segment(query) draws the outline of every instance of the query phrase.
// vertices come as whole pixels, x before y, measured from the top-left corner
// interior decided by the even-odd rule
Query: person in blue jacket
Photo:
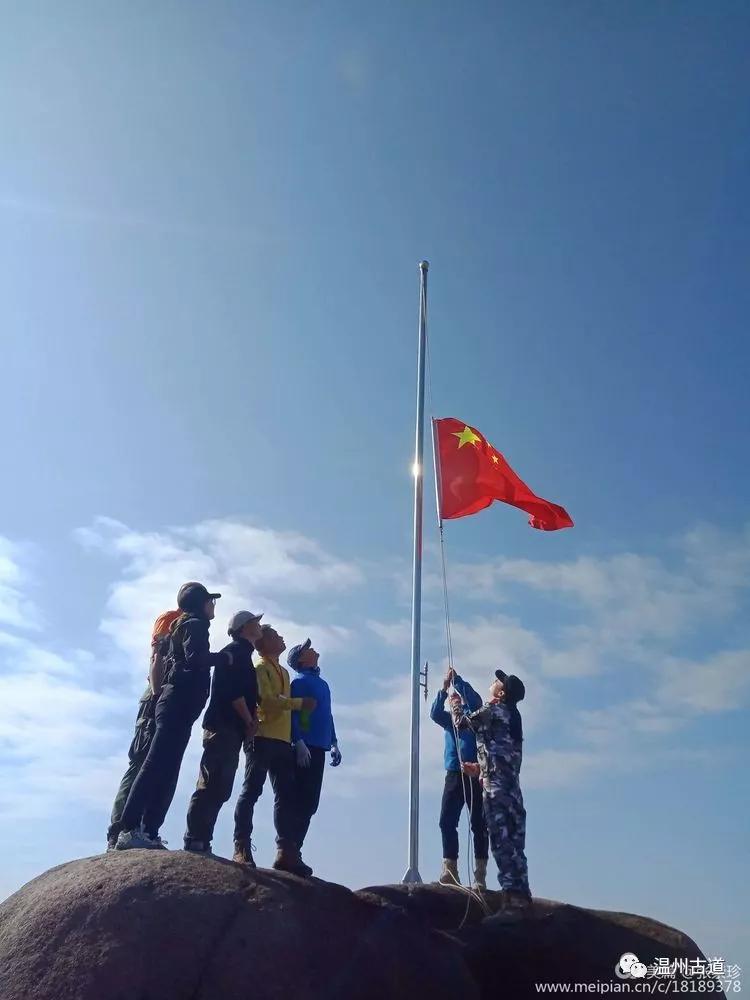
[[[292,742],[294,746],[296,765],[298,834],[297,840],[300,851],[308,831],[311,820],[318,810],[323,780],[326,753],[331,752],[331,766],[338,767],[343,759],[338,744],[332,712],[330,687],[320,675],[319,655],[308,638],[304,643],[294,646],[288,653],[287,661],[289,668],[299,675],[291,682],[291,698],[315,698],[316,706],[312,712],[292,711]]]
[[[484,816],[482,789],[478,778],[462,773],[461,764],[477,762],[477,746],[473,731],[469,728],[455,729],[450,711],[445,708],[451,683],[454,689],[450,697],[451,709],[461,714],[468,714],[482,707],[482,698],[474,689],[450,668],[445,675],[442,689],[438,692],[431,709],[431,719],[444,729],[444,761],[446,772],[439,822],[443,847],[443,868],[438,882],[445,885],[460,885],[458,867],[459,845],[458,827],[461,814],[465,805],[469,808],[475,860],[474,884],[477,889],[486,889],[487,862],[489,850],[488,832]]]

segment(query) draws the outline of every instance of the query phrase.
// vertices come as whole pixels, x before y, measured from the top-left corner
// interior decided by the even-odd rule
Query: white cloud
[[[747,540],[732,540],[704,526],[679,542],[684,561],[677,572],[655,559],[631,555],[551,564],[514,560],[478,566],[480,586],[507,587],[509,581],[571,601],[581,620],[544,634],[526,626],[504,609],[453,621],[455,667],[484,695],[495,666],[520,674],[526,682],[524,784],[540,788],[574,785],[616,768],[649,766],[657,749],[663,760],[679,748],[670,740],[711,713],[724,712],[747,702],[750,656],[748,649],[714,650],[701,659],[687,659],[670,645],[683,628],[732,612],[748,579]],[[106,810],[125,762],[135,708],[146,670],[150,629],[157,612],[173,605],[177,585],[187,579],[201,579],[224,594],[213,630],[215,646],[221,642],[229,615],[242,606],[264,611],[292,643],[311,635],[322,651],[340,649],[357,638],[347,625],[333,620],[325,597],[348,593],[365,580],[360,566],[336,558],[310,539],[233,520],[140,533],[107,518],[76,534],[86,550],[105,554],[117,565],[101,628],[112,644],[95,661],[88,650],[67,650],[8,631],[0,631],[0,675],[5,709],[0,727],[0,806],[5,816],[30,818],[47,815],[63,804],[82,803]],[[357,797],[364,781],[406,786],[409,767],[409,680],[405,672],[394,679],[371,679],[364,701],[335,703],[336,721],[347,763],[329,787],[330,794]],[[0,549],[0,596],[7,623],[16,628],[41,617],[27,596],[33,582],[22,560],[26,550],[4,539]],[[630,658],[639,684],[601,691],[587,682],[594,705],[581,708],[573,693],[584,677],[606,672],[615,650],[619,667]],[[422,786],[435,788],[442,779],[442,737],[422,701]],[[367,628],[394,649],[408,647],[411,623],[405,618],[389,622],[369,620]],[[425,646],[442,647],[442,626],[434,615],[425,622]],[[183,770],[181,794],[193,785],[197,736]],[[102,678],[128,677],[132,695],[109,683],[102,692]],[[431,671],[430,688],[434,693],[442,663]],[[460,569],[467,587],[473,571],[467,564]]]
[[[666,706],[674,706],[675,711],[685,711],[695,714],[736,710],[744,706],[750,694],[750,649],[720,651],[701,662],[672,658],[662,667],[657,695],[660,701]]]
[[[119,729],[125,722],[120,701],[114,695],[97,690],[92,682],[91,656],[75,650],[66,657],[30,641],[0,633],[0,687],[2,691],[3,711],[0,722],[0,808],[5,820],[33,818],[49,814],[72,801],[92,801],[99,783],[96,776],[106,772],[112,796],[118,779],[106,758],[116,750]]]
[[[408,646],[411,639],[411,622],[407,619],[403,619],[399,621],[391,623],[372,620],[367,620],[367,627],[386,643],[388,646],[399,647]]]
[[[224,594],[214,631],[214,646],[223,642],[228,617],[242,606],[261,611],[286,635],[289,645],[311,635],[322,652],[340,647],[350,640],[350,629],[314,611],[319,596],[349,590],[363,581],[359,567],[335,558],[314,542],[296,534],[263,529],[235,521],[207,521],[190,528],[179,528],[139,533],[112,519],[101,518],[91,527],[75,532],[85,550],[102,552],[116,560],[118,576],[111,588],[101,629],[112,642],[95,660],[90,650],[49,648],[43,640],[0,630],[0,683],[4,708],[0,725],[0,810],[5,818],[28,819],[43,817],[82,803],[107,812],[126,762],[138,697],[145,683],[151,626],[158,612],[173,606],[177,588],[185,579],[201,579]],[[23,561],[28,550],[5,539],[0,540],[0,620],[19,628],[41,619],[26,593],[34,582]],[[195,779],[199,735],[198,727],[180,784],[186,793]],[[295,599],[310,612],[295,614]]]
[[[750,527],[734,535],[704,525],[678,539],[672,546],[676,561],[630,553],[601,559],[587,557],[565,562],[503,560],[450,566],[452,592],[495,608],[490,614],[455,619],[452,625],[455,666],[483,694],[495,666],[523,676],[528,694],[521,708],[533,750],[524,759],[525,780],[541,786],[563,784],[622,766],[647,767],[684,748],[684,739],[675,740],[689,726],[705,726],[709,715],[746,706],[750,695],[750,650],[741,636],[735,649],[724,649],[718,637],[704,657],[694,660],[679,655],[689,637],[699,638],[705,647],[714,626],[734,627],[742,637],[750,572]],[[555,601],[554,625],[547,625],[543,611],[537,615],[538,628],[528,628],[508,612],[519,589],[544,594]],[[407,622],[371,623],[370,627],[385,641],[408,643]],[[623,683],[614,690],[603,676],[620,671]],[[603,683],[581,687],[581,679],[601,676]],[[579,691],[585,690],[592,707],[580,707]],[[503,603],[504,613],[497,614],[498,601]]]
[[[235,611],[246,608],[260,613],[283,632],[289,645],[311,635],[322,653],[341,647],[351,635],[347,625],[321,620],[322,614],[306,619],[290,614],[288,605],[303,597],[306,605],[312,604],[319,595],[352,591],[365,580],[358,565],[337,559],[312,540],[298,534],[261,528],[236,520],[209,520],[190,527],[178,527],[156,532],[137,532],[112,519],[100,518],[91,527],[77,530],[76,537],[87,549],[96,549],[119,560],[122,575],[111,588],[102,629],[130,658],[134,682],[140,684],[148,654],[148,641],[154,620],[161,611],[174,607],[178,585],[188,580],[199,580],[222,594],[212,632],[218,642],[226,635],[226,622]]]
[[[23,553],[22,547],[15,544],[5,537],[0,536],[0,623],[21,629],[36,630],[40,628],[41,616],[33,602],[26,594],[24,589],[27,583],[26,576],[21,564]]]
[[[579,784],[604,766],[601,757],[594,752],[583,750],[546,749],[529,754],[525,754],[522,769],[522,782],[524,787],[545,789],[571,787]]]
[[[336,783],[329,786],[335,793],[351,796],[366,783],[374,780],[399,784],[408,783],[409,769],[410,686],[409,677],[404,675],[390,680],[376,680],[372,686],[379,695],[354,705],[336,703],[335,708],[336,730],[347,757],[347,768]],[[420,700],[421,738],[421,780],[424,786],[437,785],[443,776],[442,764],[443,742],[442,733],[429,718],[429,706]]]

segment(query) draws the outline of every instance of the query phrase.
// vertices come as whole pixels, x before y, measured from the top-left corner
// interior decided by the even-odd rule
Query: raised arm
[[[470,683],[454,672],[453,679],[453,686],[464,701],[470,712],[476,711],[480,709],[482,705],[482,698],[475,690]]]
[[[449,713],[445,708],[447,693],[444,689],[437,694],[431,707],[430,714],[431,720],[446,730],[451,728],[451,717]]]

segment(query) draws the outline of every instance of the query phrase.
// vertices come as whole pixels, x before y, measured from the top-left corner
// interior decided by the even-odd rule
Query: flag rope
[[[425,339],[426,353],[427,388],[432,435],[433,455],[433,464],[435,476],[435,491],[443,592],[446,640],[448,663],[450,670],[455,672],[454,667],[446,550],[444,528],[441,513],[439,482],[439,458],[435,435],[435,416],[433,400],[430,344],[428,334]],[[470,905],[473,898],[488,916],[491,912],[481,893],[471,888],[472,880],[472,860],[474,858],[471,820],[473,809],[474,787],[469,776],[469,795],[467,799],[458,729],[451,713],[451,724],[453,729],[459,763],[463,796],[467,814],[467,872],[468,884],[465,888],[459,883],[456,887],[467,893],[466,909],[458,930],[463,927],[468,917]]]

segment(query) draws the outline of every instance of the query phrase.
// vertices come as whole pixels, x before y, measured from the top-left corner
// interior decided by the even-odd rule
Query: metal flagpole
[[[417,405],[414,464],[413,468],[414,484],[413,586],[412,603],[411,692],[411,722],[409,799],[410,803],[408,868],[402,880],[405,884],[422,883],[418,865],[419,837],[419,798],[420,706],[419,702],[420,684],[421,590],[422,561],[424,464],[423,459],[426,344],[427,281],[428,261],[421,261],[419,265],[420,275],[420,298],[417,377]]]

